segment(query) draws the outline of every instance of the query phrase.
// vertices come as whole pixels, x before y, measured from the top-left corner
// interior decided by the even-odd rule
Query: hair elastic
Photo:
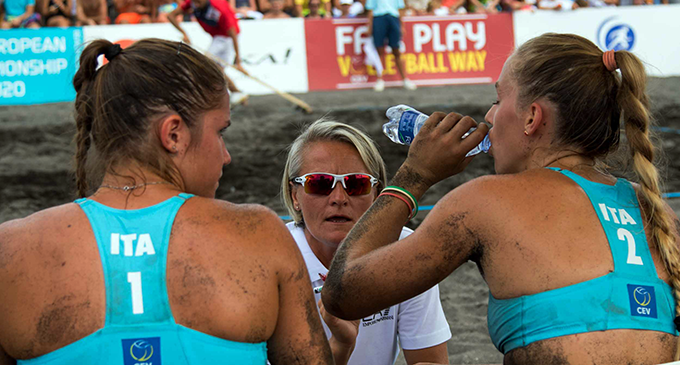
[[[608,71],[613,71],[617,69],[618,69],[618,67],[615,58],[615,51],[613,50],[609,50],[605,52],[604,51],[602,58],[603,58],[603,62]]]
[[[105,58],[110,62],[118,55],[120,54],[122,49],[120,45],[118,44],[112,44],[111,46],[107,47],[106,51],[104,53]]]

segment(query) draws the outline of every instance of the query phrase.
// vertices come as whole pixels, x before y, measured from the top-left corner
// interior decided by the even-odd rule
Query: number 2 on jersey
[[[141,272],[128,272],[127,276],[127,280],[131,285],[131,295],[133,311],[133,314],[144,314],[143,298],[142,293]]]
[[[617,231],[618,238],[623,241],[623,240],[627,241],[628,245],[628,252],[627,263],[637,265],[643,265],[641,257],[636,255],[636,250],[635,241],[633,235],[627,230],[623,228],[619,228]]]

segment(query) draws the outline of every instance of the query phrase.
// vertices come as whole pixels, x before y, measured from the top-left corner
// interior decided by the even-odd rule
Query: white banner
[[[668,5],[593,8],[587,8],[564,12],[548,10],[532,12],[517,12],[513,13],[514,23],[515,44],[519,45],[536,36],[549,32],[578,34],[592,41],[602,49],[628,50],[636,54],[644,63],[649,75],[664,77],[680,75],[680,43],[676,38],[680,33],[680,4]]]
[[[308,92],[306,52],[304,30],[304,19],[281,19],[258,21],[239,21],[240,32],[239,39],[239,47],[243,66],[251,75],[280,90],[288,92],[303,93]],[[116,25],[83,27],[84,42],[100,38],[119,43],[125,46],[143,38],[158,38],[176,41],[182,40],[181,34],[170,24]],[[272,94],[272,90],[249,78],[234,69],[228,69],[227,74],[242,91],[251,94]],[[203,52],[208,49],[212,41],[212,37],[203,31],[198,22],[184,22],[182,25],[195,48]]]

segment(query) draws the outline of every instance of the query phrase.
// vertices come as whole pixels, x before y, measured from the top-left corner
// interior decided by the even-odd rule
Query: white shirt
[[[445,342],[451,338],[451,332],[440,302],[438,285],[436,285],[424,293],[367,317],[361,319],[355,348],[349,360],[349,365],[381,364],[392,365],[396,361],[399,351],[399,344],[403,350],[415,350],[435,346]],[[294,238],[304,258],[313,287],[323,286],[322,276],[327,276],[328,270],[319,260],[311,249],[304,234],[304,229],[295,226],[293,221],[286,225]],[[400,240],[414,232],[408,228],[404,227],[400,236]],[[321,320],[327,337],[331,337],[330,329]],[[315,294],[315,301],[320,300],[320,294]]]

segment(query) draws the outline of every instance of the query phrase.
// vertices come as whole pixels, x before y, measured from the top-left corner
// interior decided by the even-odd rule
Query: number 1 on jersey
[[[133,311],[133,314],[144,314],[143,298],[142,293],[141,272],[128,272],[127,277],[128,283],[132,284],[131,285],[131,295]]]

